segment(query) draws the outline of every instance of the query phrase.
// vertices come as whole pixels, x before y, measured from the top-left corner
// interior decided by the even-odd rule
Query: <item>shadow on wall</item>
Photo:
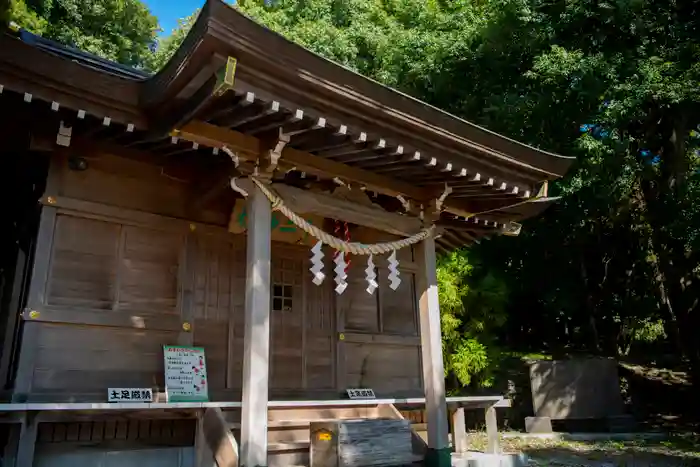
[[[518,356],[509,356],[503,358],[496,373],[494,386],[488,389],[489,393],[503,394],[511,400],[512,404],[510,408],[499,412],[499,423],[502,429],[523,430],[525,417],[536,415],[541,416],[548,416],[553,419],[594,419],[623,414],[625,410],[620,394],[617,364],[614,360],[601,358],[576,358],[553,361],[543,360],[528,360]],[[483,424],[483,414],[469,414],[467,421],[473,429]]]
[[[615,362],[616,374],[615,378],[609,377],[607,381],[614,395],[621,405],[616,409],[624,413],[632,414],[642,429],[654,429],[658,428],[675,431],[700,431],[700,402],[683,369],[670,370],[656,367]],[[506,356],[499,363],[493,386],[486,390],[491,394],[503,394],[512,400],[512,407],[507,409],[499,409],[499,423],[502,429],[515,430],[524,430],[524,418],[535,415],[530,378],[530,365],[540,360],[528,360],[518,356]],[[567,403],[569,412],[577,415],[588,402],[579,398],[576,379],[569,378],[568,383],[548,384],[542,387],[543,394],[549,399],[561,396]],[[471,410],[467,415],[467,421],[471,428],[483,427],[483,415]],[[606,428],[597,425],[593,427],[579,427],[585,431],[599,431]],[[550,370],[545,370],[546,375],[558,376]],[[567,407],[561,403],[555,407],[563,410]]]

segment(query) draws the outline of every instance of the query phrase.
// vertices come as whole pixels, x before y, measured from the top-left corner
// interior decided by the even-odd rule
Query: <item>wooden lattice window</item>
[[[293,288],[292,284],[277,283],[273,284],[272,307],[272,311],[278,311],[291,312],[293,308]]]

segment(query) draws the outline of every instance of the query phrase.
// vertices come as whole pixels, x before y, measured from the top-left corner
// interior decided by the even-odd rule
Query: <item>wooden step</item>
[[[302,466],[308,466],[310,461],[309,458],[309,449],[310,443],[308,441],[304,442],[268,443],[268,467],[287,467],[295,465]]]
[[[287,451],[296,450],[308,450],[310,446],[310,441],[300,441],[296,442],[290,442],[268,443],[268,451],[271,452]]]
[[[268,421],[268,428],[277,428],[300,427],[307,427],[310,423],[315,422],[335,422],[345,420],[345,419],[302,419],[298,420],[274,420]],[[241,429],[241,422],[229,422],[228,425],[230,429]]]

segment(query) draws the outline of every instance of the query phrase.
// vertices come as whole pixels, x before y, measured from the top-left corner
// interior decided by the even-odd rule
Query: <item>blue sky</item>
[[[169,34],[177,25],[177,20],[188,16],[198,8],[204,4],[205,0],[144,0],[152,14],[158,18],[162,30],[161,34]]]

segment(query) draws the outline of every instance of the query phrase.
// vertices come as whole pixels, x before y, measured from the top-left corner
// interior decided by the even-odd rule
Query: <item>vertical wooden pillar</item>
[[[247,209],[247,251],[244,346],[242,390],[241,433],[241,467],[258,467],[267,465],[267,420],[270,338],[270,287],[271,241],[271,206],[266,197],[256,186],[249,190]]]
[[[204,411],[199,411],[197,414],[197,418],[194,448],[195,446],[195,467],[216,467],[213,454],[207,443],[204,425]]]
[[[27,414],[22,422],[19,439],[15,464],[16,467],[32,467],[34,462],[34,458],[37,434],[36,414]]]
[[[451,465],[451,459],[444,378],[444,368],[442,350],[440,313],[436,272],[436,258],[434,237],[429,237],[418,245],[416,253],[416,259],[419,267],[416,276],[416,293],[419,306],[421,350],[424,391],[426,402],[428,437],[428,451],[425,462],[429,465],[442,467]]]
[[[457,407],[452,415],[452,424],[453,446],[455,452],[461,453],[468,451],[468,443],[465,419],[465,411],[463,407]]]
[[[486,453],[496,454],[500,452],[499,445],[498,433],[497,416],[496,409],[493,405],[485,409],[485,417],[487,436],[488,441]]]

